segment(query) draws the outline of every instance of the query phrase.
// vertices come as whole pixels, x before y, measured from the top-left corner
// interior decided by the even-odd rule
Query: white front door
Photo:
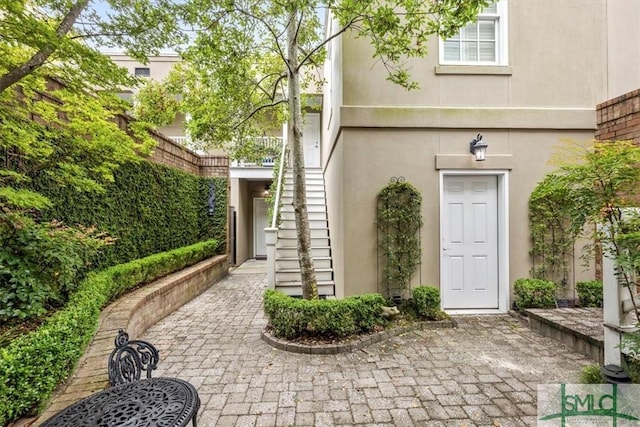
[[[266,257],[267,253],[266,246],[265,229],[268,225],[268,214],[266,202],[264,198],[254,198],[253,208],[254,216],[254,257]]]
[[[451,310],[462,309],[499,309],[498,291],[499,287],[498,260],[498,177],[491,175],[444,175],[443,180],[443,197],[441,233],[442,238],[441,271],[441,295],[443,308]]]
[[[305,167],[316,168],[320,167],[320,115],[316,113],[307,113],[304,117],[303,137],[304,155],[304,159]]]

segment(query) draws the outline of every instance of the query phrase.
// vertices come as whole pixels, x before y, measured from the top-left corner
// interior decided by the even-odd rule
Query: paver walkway
[[[202,403],[198,422],[200,427],[223,426],[330,426],[334,425],[419,426],[532,426],[536,424],[536,386],[543,383],[576,382],[581,368],[592,361],[549,339],[534,333],[510,316],[458,317],[459,328],[417,331],[405,334],[352,353],[333,355],[309,355],[289,353],[274,349],[260,339],[260,334],[266,323],[261,306],[262,293],[266,287],[266,276],[261,271],[259,263],[253,262],[232,272],[228,277],[148,330],[142,338],[156,344],[160,350],[161,359],[156,376],[175,376],[189,381],[197,387]]]

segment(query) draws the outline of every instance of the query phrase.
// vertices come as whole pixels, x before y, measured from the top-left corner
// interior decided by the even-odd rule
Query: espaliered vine
[[[565,176],[556,174],[549,174],[538,184],[532,193],[529,202],[529,215],[532,245],[531,253],[533,262],[532,277],[552,281],[558,285],[558,289],[566,288],[572,266],[574,244],[582,232],[583,226],[587,219],[586,212],[575,199],[576,195],[571,190],[571,186]]]
[[[411,278],[420,262],[421,252],[419,230],[423,223],[421,215],[421,207],[422,197],[418,190],[409,183],[395,179],[377,195],[377,219],[379,254],[382,267],[382,274],[380,278],[381,289],[386,296],[392,298],[405,295],[409,287]]]

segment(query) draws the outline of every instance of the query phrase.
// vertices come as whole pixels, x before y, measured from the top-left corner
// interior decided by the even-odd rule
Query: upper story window
[[[452,38],[440,41],[440,64],[471,65],[507,65],[507,1],[501,0],[486,7],[478,16],[477,21],[469,24],[463,28]]]
[[[136,67],[134,71],[134,75],[137,77],[150,77],[150,68],[146,67]]]

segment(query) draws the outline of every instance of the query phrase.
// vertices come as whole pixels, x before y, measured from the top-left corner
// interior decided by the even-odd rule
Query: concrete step
[[[278,238],[297,238],[297,230],[294,225],[293,227],[285,227],[285,224],[282,224],[278,232]],[[329,236],[329,231],[325,224],[325,228],[310,228],[310,235],[312,239],[317,238],[324,238]]]
[[[322,204],[307,204],[307,210],[309,213],[314,212],[321,212],[326,213],[326,206],[323,202]],[[289,201],[288,203],[282,203],[281,210],[281,214],[287,212],[294,212],[294,209],[291,203],[293,202]]]
[[[321,169],[317,168],[306,168],[305,171],[305,177],[323,177],[323,173]],[[293,178],[293,172],[291,168],[290,168],[285,171],[284,176],[288,178]]]
[[[319,198],[326,199],[324,190],[310,190],[308,188],[305,194],[307,199],[312,198]],[[285,189],[285,190],[282,194],[282,200],[293,200],[293,191],[290,189]]]
[[[284,259],[293,258],[298,259],[297,247],[280,247],[276,249],[276,259]],[[330,258],[331,254],[331,249],[327,246],[322,247],[314,247],[310,250],[315,261],[316,258],[321,258],[325,257]]]
[[[603,312],[601,308],[570,308],[536,309],[524,309],[525,318],[530,328],[544,336],[549,337],[572,348],[577,352],[585,355],[602,364],[604,363],[604,330],[602,326]]]
[[[295,282],[288,282],[278,283],[276,286],[276,290],[277,290],[291,296],[295,296],[302,297],[302,289],[300,280]],[[328,281],[317,281],[318,291],[319,295],[326,296],[331,296],[335,295],[335,283],[332,280]]]
[[[326,219],[313,219],[309,218],[309,227],[312,229],[324,229],[328,228]],[[295,219],[292,214],[290,218],[285,218],[281,216],[281,229],[296,229],[295,223]]]
[[[326,199],[323,194],[322,196],[313,195],[307,197],[306,200],[308,206],[311,205],[320,205],[324,207],[326,206]],[[282,200],[282,208],[286,205],[290,205],[293,203],[293,199],[289,197],[283,197]]]
[[[309,221],[317,222],[318,224],[323,221],[325,228],[327,225],[327,215],[325,211],[309,211],[308,213]],[[281,222],[288,221],[295,221],[295,213],[291,210],[289,211],[281,211],[280,218]]]
[[[299,268],[293,269],[277,269],[275,273],[276,275],[276,283],[286,282],[301,281],[301,274]],[[333,280],[333,270],[329,268],[330,269],[321,269],[317,267],[315,268],[316,278],[317,281],[326,281]]]
[[[286,258],[276,258],[276,270],[280,270],[282,269],[286,270],[299,269],[299,260],[296,255],[296,257]],[[317,269],[332,269],[332,262],[331,258],[327,256],[327,257],[313,257],[314,267]]]
[[[297,248],[297,241],[296,237],[279,237],[276,246],[276,251],[281,248]],[[329,241],[329,237],[315,238],[311,237],[311,244],[312,248],[319,247],[330,247]]]
[[[325,189],[324,183],[314,181],[310,183],[306,183],[305,187],[306,193],[313,192],[320,192],[324,193]],[[286,191],[292,192],[293,190],[293,183],[286,182],[284,188],[284,192],[288,192]]]

